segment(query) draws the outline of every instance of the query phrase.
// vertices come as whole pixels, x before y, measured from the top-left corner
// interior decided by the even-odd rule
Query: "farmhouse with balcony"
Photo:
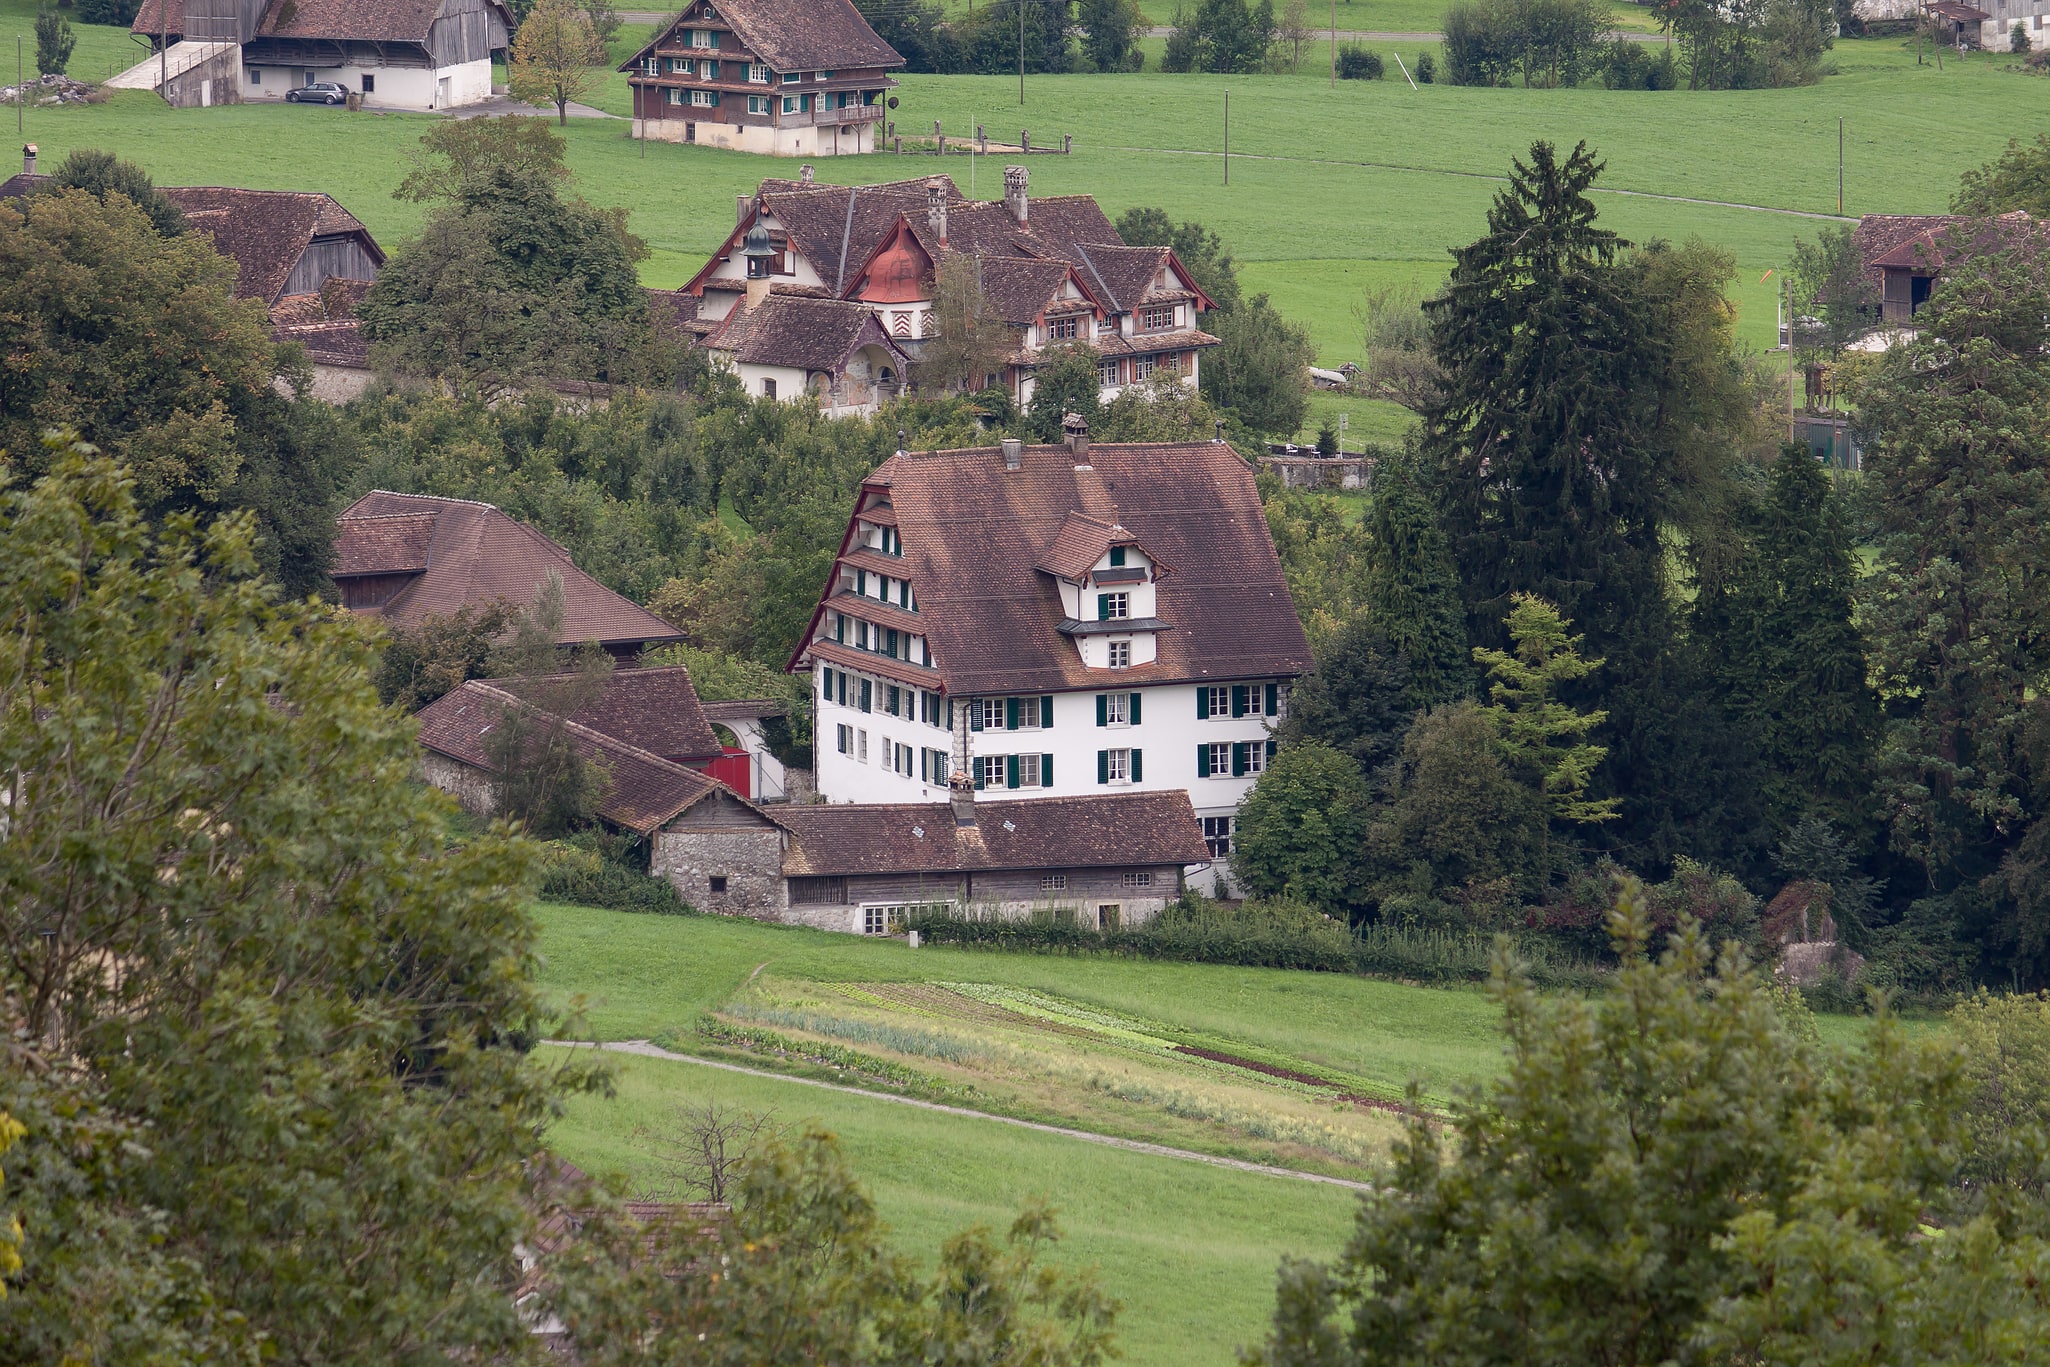
[[[568,648],[595,641],[624,665],[636,664],[642,651],[683,638],[670,624],[609,589],[575,566],[561,545],[489,504],[459,499],[403,494],[379,490],[366,494],[339,515],[332,576],[347,610],[414,627],[426,619],[499,605],[521,608],[532,602],[553,574],[563,585],[564,617],[557,643]]]
[[[782,156],[852,155],[877,151],[888,91],[897,84],[888,74],[906,61],[874,32],[851,0],[696,0],[618,70],[627,74],[634,93],[632,136]]]
[[[509,49],[512,17],[503,0],[144,0],[130,31],[153,47],[166,37],[171,46],[113,80],[114,84],[157,89],[175,104],[194,105],[282,99],[288,90],[317,82],[339,83],[365,106],[430,112],[481,103],[492,98],[492,63]]]
[[[1129,247],[1090,195],[1031,199],[1026,168],[1007,167],[1002,201],[968,200],[948,176],[852,188],[817,183],[807,167],[800,181],[770,180],[737,202],[734,232],[682,291],[696,303],[695,330],[737,370],[751,393],[787,398],[814,392],[830,411],[869,412],[873,397],[889,397],[904,384],[904,373],[868,332],[843,369],[816,368],[799,392],[790,391],[790,377],[748,362],[744,350],[721,338],[738,311],[773,310],[766,318],[745,324],[744,335],[758,351],[795,346],[768,340],[787,327],[774,312],[783,298],[861,307],[880,325],[880,336],[914,363],[938,325],[934,299],[938,262],[953,254],[973,259],[984,298],[1014,335],[1015,347],[985,386],[1001,385],[1021,406],[1032,401],[1035,372],[1050,349],[1083,342],[1101,352],[1101,393],[1106,402],[1125,386],[1165,374],[1196,382],[1200,353],[1218,340],[1196,328],[1197,314],[1212,305],[1169,247]],[[848,312],[844,332],[853,334],[855,313]]]
[[[944,800],[956,776],[978,791],[1061,799],[1125,790],[1187,793],[1214,858],[1228,855],[1236,810],[1273,753],[1272,728],[1285,711],[1291,682],[1310,666],[1310,654],[1281,572],[1250,466],[1225,442],[1092,446],[1077,420],[1067,444],[896,454],[864,481],[819,605],[789,668],[810,675],[816,700],[815,765],[819,792],[829,803],[894,804]]]
[[[1950,262],[1967,256],[1995,251],[2033,235],[2046,237],[2046,224],[2019,210],[1988,221],[1959,215],[1869,215],[1860,219],[1852,241],[1869,277],[1878,288],[1881,328],[1891,332],[1911,325],[1915,315],[1927,301]]]

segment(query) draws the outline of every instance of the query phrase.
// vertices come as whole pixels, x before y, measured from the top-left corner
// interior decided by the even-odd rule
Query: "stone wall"
[[[784,832],[746,806],[723,793],[696,804],[652,839],[650,873],[669,879],[685,901],[702,911],[776,921],[788,905],[782,871]]]
[[[488,818],[496,812],[496,796],[492,776],[487,772],[435,752],[422,750],[421,773],[426,782],[454,796],[465,810],[479,817]]]

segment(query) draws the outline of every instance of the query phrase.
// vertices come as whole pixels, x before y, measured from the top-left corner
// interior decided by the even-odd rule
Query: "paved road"
[[[1347,1179],[1245,1161],[1004,1116],[917,1099],[671,1052],[642,1039],[597,1044],[545,1041],[562,1047],[590,1048],[683,1063],[859,1096],[868,1099],[997,1123],[1104,1146],[1268,1176],[1332,1185],[1363,1192],[1373,1190],[1368,1184]]]

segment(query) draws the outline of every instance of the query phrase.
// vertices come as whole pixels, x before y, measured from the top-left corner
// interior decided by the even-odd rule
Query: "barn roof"
[[[1205,863],[1210,857],[1187,793],[1179,789],[1094,796],[975,803],[973,827],[958,827],[950,804],[827,804],[778,807],[774,820],[792,834],[783,869],[787,876],[839,876],[861,874],[936,873],[1048,868],[1122,868]]]

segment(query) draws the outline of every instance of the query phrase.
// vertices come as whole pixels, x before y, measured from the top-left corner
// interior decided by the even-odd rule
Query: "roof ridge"
[[[719,786],[726,786],[703,773],[672,762],[611,735],[577,722],[565,715],[548,711],[489,681],[468,679],[462,687],[475,689],[522,710],[560,721],[567,730],[588,740],[604,749],[619,751],[662,768]]]
[[[504,511],[496,505],[480,501],[447,496],[408,493],[380,488],[374,488],[366,493],[355,502],[359,503],[375,494],[408,499],[417,499],[429,502],[454,504],[491,509],[495,511]],[[395,514],[361,514],[360,516],[390,516]],[[350,511],[346,508],[340,516],[344,518],[351,516]]]

